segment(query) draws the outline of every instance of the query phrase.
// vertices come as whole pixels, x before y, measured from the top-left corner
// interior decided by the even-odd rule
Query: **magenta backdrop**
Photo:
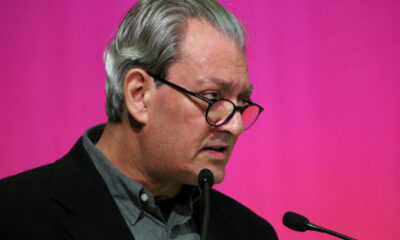
[[[281,218],[286,210],[296,211],[309,217],[312,221],[360,239],[396,239],[400,234],[397,218],[400,214],[400,58],[400,1],[377,1],[262,0],[224,0],[223,4],[240,18],[248,31],[248,56],[251,81],[255,86],[254,100],[264,106],[265,111],[255,126],[240,139],[228,167],[225,182],[216,188],[234,197],[271,222],[282,239],[335,239],[318,233],[297,233],[282,227]],[[102,51],[133,1],[92,0],[88,1],[74,0],[65,1],[43,0],[9,0],[0,2],[1,91],[0,100],[1,117],[0,132],[0,178],[51,162],[65,154],[89,126],[106,121],[104,110],[105,97],[104,90],[105,71],[102,62]]]

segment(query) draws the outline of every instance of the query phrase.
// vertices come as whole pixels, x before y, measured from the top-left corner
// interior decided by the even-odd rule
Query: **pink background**
[[[265,111],[253,128],[244,134],[238,143],[229,165],[225,183],[215,187],[246,205],[273,224],[281,239],[336,239],[327,235],[313,232],[298,233],[285,228],[281,223],[282,214],[289,210],[304,214],[313,222],[360,239],[398,239],[400,228],[397,220],[400,213],[400,66],[400,2],[395,0],[331,1],[309,0],[258,1],[254,0],[225,0],[221,2],[239,17],[248,30],[248,58],[251,81],[255,86],[254,100],[264,106]],[[75,0],[64,1],[56,0],[9,0],[0,2],[0,73],[0,111],[0,178],[51,162],[65,154],[88,127],[106,121],[104,110],[105,99],[104,88],[105,73],[102,58],[103,50],[132,1],[91,0],[87,1]]]

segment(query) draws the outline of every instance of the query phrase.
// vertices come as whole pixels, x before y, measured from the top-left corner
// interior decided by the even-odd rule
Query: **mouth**
[[[225,158],[228,154],[228,147],[224,146],[209,146],[202,148],[202,151],[212,155],[215,157],[221,158]]]

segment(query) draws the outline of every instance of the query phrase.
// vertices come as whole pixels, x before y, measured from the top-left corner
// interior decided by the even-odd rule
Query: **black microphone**
[[[206,238],[207,231],[209,218],[210,210],[210,201],[209,192],[214,183],[214,177],[212,173],[209,169],[202,169],[199,174],[198,177],[198,185],[200,186],[204,201],[204,208],[203,219],[201,229],[201,240],[205,240]]]
[[[303,232],[308,230],[315,231],[316,231],[329,234],[346,240],[357,240],[353,238],[352,238],[325,228],[316,225],[309,222],[309,220],[303,216],[293,212],[286,212],[283,217],[283,224],[287,227],[293,230]]]

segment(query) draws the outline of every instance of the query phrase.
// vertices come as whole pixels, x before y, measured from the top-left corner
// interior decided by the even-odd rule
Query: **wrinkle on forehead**
[[[175,72],[175,82],[181,79],[184,86],[212,85],[217,86],[232,93],[249,94],[252,88],[249,82],[247,64],[246,58],[244,50],[238,46],[236,42],[230,39],[207,22],[195,18],[188,20],[184,36],[179,45],[179,59],[173,64],[169,70]]]
[[[240,54],[245,60],[245,49],[240,47],[235,41],[231,39],[223,33],[222,33],[208,22],[206,20],[199,18],[192,18],[187,20],[187,22],[183,38],[179,45],[179,50],[181,57],[196,58],[201,62],[205,61],[215,53],[214,49],[218,48],[220,51],[224,51],[226,54],[219,56],[231,56],[234,54]],[[193,48],[194,45],[202,46],[198,48]],[[212,40],[209,38],[206,36],[212,36]],[[237,51],[232,51],[233,48]]]
[[[202,78],[197,80],[196,83],[196,87],[203,87],[203,86],[212,84],[217,86],[221,89],[228,92],[232,92],[236,86],[235,85],[234,83],[220,78],[211,76],[211,77]],[[239,94],[243,96],[247,96],[250,97],[252,93],[253,89],[253,84],[252,86],[249,82],[248,85],[244,86],[242,91],[241,90]]]

